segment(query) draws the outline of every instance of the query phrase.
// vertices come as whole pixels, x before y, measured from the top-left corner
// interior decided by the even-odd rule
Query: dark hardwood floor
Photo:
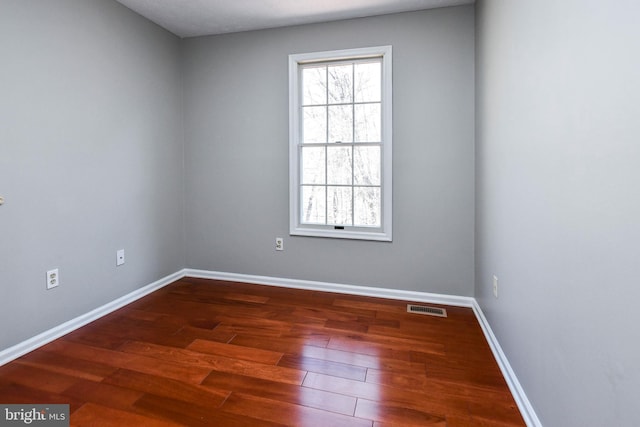
[[[0,403],[70,403],[72,426],[275,426],[280,425],[313,426],[523,426],[524,422],[471,309],[447,307],[448,318],[406,313],[407,302],[201,279],[185,278],[63,337],[0,368]]]

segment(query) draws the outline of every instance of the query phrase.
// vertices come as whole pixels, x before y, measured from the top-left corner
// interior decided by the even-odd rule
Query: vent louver
[[[425,306],[418,305],[412,304],[407,304],[407,312],[411,313],[422,314],[440,317],[448,317],[445,309],[437,307]]]

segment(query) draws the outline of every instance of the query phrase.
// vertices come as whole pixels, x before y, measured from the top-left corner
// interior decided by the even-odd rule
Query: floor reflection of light
[[[302,362],[304,366],[304,359],[314,359],[327,362],[360,368],[366,368],[367,372],[363,381],[338,377],[325,373],[315,373],[310,370],[298,396],[298,404],[305,406],[317,406],[323,403],[321,394],[311,392],[307,390],[328,392],[333,394],[327,394],[325,399],[335,399],[335,393],[347,397],[359,398],[379,402],[384,398],[383,393],[384,386],[371,382],[367,382],[367,376],[370,369],[380,370],[383,364],[380,359],[378,349],[372,347],[367,349],[367,354],[305,345],[301,350]]]

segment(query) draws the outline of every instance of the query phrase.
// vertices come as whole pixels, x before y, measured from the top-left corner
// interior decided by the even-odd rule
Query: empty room
[[[632,307],[640,293],[640,120],[636,117],[640,96],[640,5],[630,0],[374,0],[315,1],[305,0],[0,0],[0,425],[187,426],[640,426],[640,313]]]

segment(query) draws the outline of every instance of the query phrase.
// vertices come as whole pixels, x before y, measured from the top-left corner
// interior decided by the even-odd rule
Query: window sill
[[[322,229],[300,227],[290,229],[290,235],[295,236],[317,237],[330,238],[344,239],[392,242],[392,237],[390,233],[353,230],[344,230]]]

